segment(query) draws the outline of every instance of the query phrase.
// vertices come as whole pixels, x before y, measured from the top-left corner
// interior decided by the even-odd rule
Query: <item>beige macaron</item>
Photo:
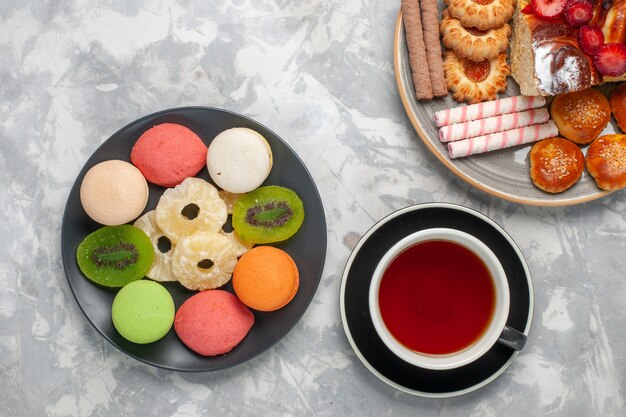
[[[81,183],[80,194],[81,203],[88,216],[98,223],[110,226],[124,224],[137,218],[142,212],[147,204],[149,192],[146,180],[140,171],[130,163],[119,160],[108,160],[95,165],[87,171]]]
[[[266,139],[256,131],[246,128],[232,128],[222,132],[216,136],[208,147],[207,160],[207,166],[210,177],[220,188],[232,193],[245,193],[253,190],[260,186],[269,175],[272,165],[272,151]]]

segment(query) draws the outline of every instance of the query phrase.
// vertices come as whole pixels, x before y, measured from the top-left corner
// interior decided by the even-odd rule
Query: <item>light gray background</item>
[[[536,208],[509,203],[474,189],[448,172],[426,149],[406,118],[396,89],[392,55],[393,31],[400,1],[352,0],[193,0],[0,1],[0,279],[0,416],[194,416],[198,415],[269,416],[411,416],[415,415],[476,416],[625,416],[626,395],[626,205],[622,191],[601,200],[569,208]],[[313,302],[298,325],[276,346],[248,363],[223,371],[205,374],[186,374],[157,370],[122,355],[91,328],[71,296],[60,260],[60,229],[65,200],[80,168],[99,145],[122,126],[150,112],[186,105],[208,105],[236,111],[258,120],[282,136],[304,160],[319,187],[327,214],[328,252],[324,274]],[[524,252],[534,279],[536,308],[529,343],[507,372],[487,386],[471,394],[444,400],[423,399],[402,393],[377,380],[358,360],[345,337],[340,319],[338,298],[342,269],[357,239],[380,218],[401,207],[427,201],[457,202],[485,213],[506,229]]]

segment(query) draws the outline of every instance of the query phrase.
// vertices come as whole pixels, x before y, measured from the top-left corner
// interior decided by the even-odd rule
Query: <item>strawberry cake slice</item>
[[[606,82],[626,81],[626,0],[519,0],[514,17],[514,33],[511,48],[511,74],[519,84],[522,95],[539,95],[546,96],[581,90]]]

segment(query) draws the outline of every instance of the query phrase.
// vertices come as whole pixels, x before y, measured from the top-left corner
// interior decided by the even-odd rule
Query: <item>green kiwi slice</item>
[[[99,285],[110,288],[119,288],[131,282],[142,278],[150,268],[154,257],[154,249],[149,237],[140,229],[130,225],[120,225],[103,227],[88,235],[79,245],[77,249],[77,261],[80,269],[87,278]]]
[[[301,226],[305,216],[303,204],[296,192],[288,188],[277,186],[264,186],[242,195],[236,202],[233,208],[232,226],[242,240],[253,243],[271,243],[286,240],[297,232]]]

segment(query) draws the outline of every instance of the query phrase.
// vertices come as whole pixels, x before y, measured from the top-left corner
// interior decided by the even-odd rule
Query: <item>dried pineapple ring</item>
[[[235,246],[229,238],[216,232],[199,232],[182,239],[177,245],[174,251],[172,261],[172,271],[182,285],[191,290],[204,290],[218,288],[229,281],[237,260]]]
[[[134,226],[144,231],[149,238],[154,248],[154,258],[151,266],[146,275],[150,279],[161,282],[170,281],[176,281],[177,279],[173,274],[171,265],[172,255],[175,245],[171,243],[158,226],[155,219],[155,209],[146,213],[134,222]],[[169,249],[164,253],[159,246],[161,239],[167,239],[166,243],[169,243]],[[162,243],[161,247],[165,246]]]
[[[231,240],[234,245],[237,257],[240,257],[253,247],[254,243],[243,241],[235,231],[230,232],[226,232],[222,229],[219,233],[227,237]]]
[[[207,231],[218,232],[227,219],[227,211],[225,202],[219,197],[217,188],[201,178],[190,177],[174,188],[166,189],[156,207],[156,222],[161,229],[172,242],[176,243],[184,237],[199,231]]]
[[[232,215],[233,211],[233,207],[238,198],[243,194],[232,193],[225,190],[220,190],[219,193],[220,198],[224,201],[227,207],[227,213]]]

